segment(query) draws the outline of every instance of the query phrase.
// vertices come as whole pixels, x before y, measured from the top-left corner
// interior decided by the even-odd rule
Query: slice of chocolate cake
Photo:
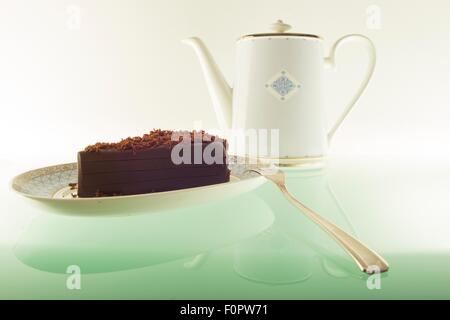
[[[226,141],[214,136],[201,132],[154,130],[141,137],[128,138],[116,143],[99,143],[86,147],[84,151],[78,152],[78,197],[86,197],[127,195],[166,191],[229,182],[230,172],[227,165]]]

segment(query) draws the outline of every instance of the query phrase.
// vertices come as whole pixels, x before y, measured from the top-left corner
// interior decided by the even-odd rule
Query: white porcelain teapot
[[[373,43],[366,36],[354,34],[342,37],[333,45],[329,57],[324,58],[322,38],[317,35],[287,32],[291,27],[279,20],[271,26],[274,32],[245,35],[237,41],[235,80],[233,90],[227,83],[208,50],[201,40],[195,37],[183,40],[183,42],[193,47],[199,59],[218,120],[221,129],[279,129],[279,160],[289,163],[294,163],[313,158],[323,158],[334,134],[357,101],[366,87],[373,73],[376,60],[376,55]],[[369,61],[366,74],[355,94],[329,132],[323,128],[323,71],[326,66],[334,66],[335,51],[343,44],[351,41],[358,41],[365,45],[369,54]]]

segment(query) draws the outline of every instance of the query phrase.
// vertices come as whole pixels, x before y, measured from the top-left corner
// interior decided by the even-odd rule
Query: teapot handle
[[[357,41],[365,44],[369,56],[369,60],[365,75],[358,89],[337,120],[327,135],[328,142],[331,141],[335,133],[354,106],[366,88],[373,74],[376,62],[376,52],[375,47],[373,43],[370,39],[363,35],[357,34],[351,34],[343,37],[336,41],[331,49],[330,56],[325,59],[325,66],[335,67],[335,54],[337,50],[341,45],[345,43]]]

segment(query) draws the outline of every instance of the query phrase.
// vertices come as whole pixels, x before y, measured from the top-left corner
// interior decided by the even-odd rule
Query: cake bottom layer
[[[145,181],[130,181],[119,183],[109,183],[84,185],[79,183],[78,188],[78,197],[94,197],[103,196],[126,195],[141,194],[166,191],[203,186],[221,183],[228,182],[231,174],[227,168],[221,172],[219,174],[206,176],[200,176],[182,177],[170,178],[156,179]]]

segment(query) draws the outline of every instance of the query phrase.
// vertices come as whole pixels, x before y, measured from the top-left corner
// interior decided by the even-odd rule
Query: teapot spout
[[[189,45],[193,48],[199,60],[207,85],[208,90],[213,103],[214,110],[221,130],[225,130],[231,128],[232,110],[232,90],[226,81],[223,75],[209,51],[202,41],[202,40],[196,37],[183,39],[182,43]]]

